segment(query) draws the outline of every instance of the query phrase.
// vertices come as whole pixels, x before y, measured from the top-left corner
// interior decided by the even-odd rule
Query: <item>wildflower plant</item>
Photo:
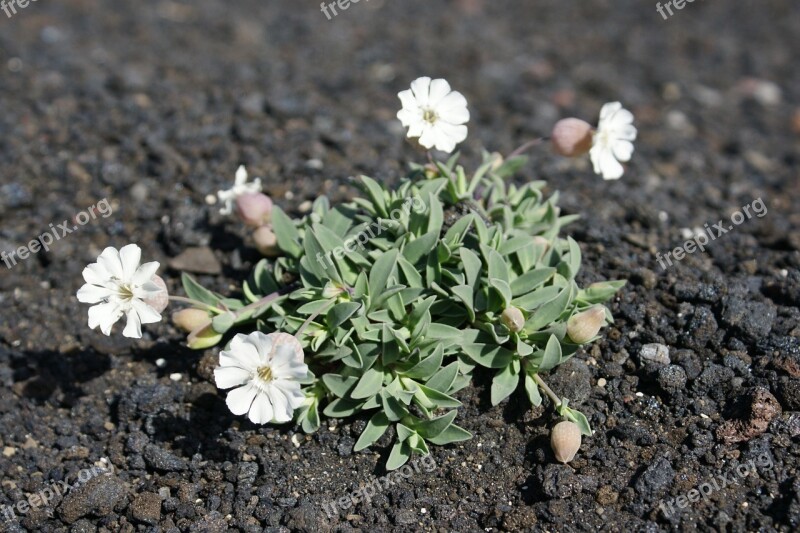
[[[443,445],[469,439],[471,434],[457,424],[458,392],[471,384],[476,367],[484,367],[493,373],[489,396],[495,406],[521,388],[534,407],[547,395],[561,416],[577,425],[583,435],[592,435],[587,418],[549,388],[541,376],[571,358],[583,344],[594,342],[602,326],[614,320],[604,305],[626,282],[600,282],[581,288],[576,282],[582,259],[579,245],[560,230],[578,217],[560,215],[557,192],[546,197],[544,180],[516,186],[510,179],[528,160],[519,150],[507,158],[486,152],[478,169],[468,173],[457,156],[412,167],[395,188],[363,175],[353,182],[361,193],[347,203],[332,206],[326,197],[317,198],[309,214],[294,220],[278,206],[248,198],[247,205],[261,205],[270,213],[252,213],[242,220],[270,220],[256,231],[268,232],[271,247],[243,284],[241,297],[231,298],[207,290],[185,273],[182,282],[191,307],[174,315],[174,322],[190,332],[188,345],[202,350],[238,333],[221,354],[216,376],[219,388],[232,389],[227,402],[235,414],[247,414],[256,423],[289,421],[289,412],[306,433],[318,430],[322,418],[370,417],[354,448],[358,451],[371,446],[393,426],[395,437],[386,467],[390,470],[403,466],[413,454],[428,455],[430,444]],[[467,121],[466,101],[445,82],[423,78],[401,94],[403,118],[412,137],[428,134],[430,143],[456,148],[448,124],[411,124],[434,116],[456,122]],[[552,134],[555,152],[571,156],[608,148],[608,135],[596,141],[591,128],[560,125]],[[229,210],[240,194],[226,195]],[[243,189],[241,196],[261,193]],[[466,128],[459,123],[458,140]]]

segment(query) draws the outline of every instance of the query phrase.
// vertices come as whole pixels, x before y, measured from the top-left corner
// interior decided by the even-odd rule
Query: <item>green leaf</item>
[[[369,276],[369,289],[371,298],[377,298],[386,287],[389,278],[397,262],[398,254],[398,249],[391,249],[379,257],[370,271]]]
[[[462,247],[459,251],[460,257],[463,263],[466,277],[466,284],[474,289],[476,287],[479,280],[482,267],[482,262],[477,254],[468,248]]]
[[[353,451],[357,452],[369,446],[379,439],[386,431],[390,424],[389,420],[385,414],[381,412],[377,412],[370,419],[355,445]]]
[[[459,298],[464,304],[466,310],[469,317],[470,322],[475,322],[475,313],[473,297],[473,288],[467,285],[460,285],[451,288],[451,290],[455,296]]]
[[[499,279],[507,283],[509,282],[509,269],[503,257],[494,249],[484,249],[488,263],[488,275],[490,279]]]
[[[457,361],[455,361],[437,371],[426,383],[426,386],[430,388],[446,394],[448,393],[454,382],[458,373],[459,366]]]
[[[361,308],[362,304],[355,302],[343,302],[333,306],[328,312],[326,318],[329,330],[334,330],[344,323],[355,313]]]
[[[356,383],[358,380],[358,376],[347,376],[347,377],[336,374],[328,373],[324,373],[321,378],[326,388],[337,397],[341,398],[345,397],[350,390]]]
[[[533,378],[530,374],[526,374],[525,379],[525,388],[529,399],[531,403],[534,407],[538,407],[542,402],[542,398],[538,388],[538,386]]]
[[[218,333],[223,334],[230,330],[235,324],[237,316],[232,312],[227,312],[216,316],[212,320],[212,328]]]
[[[463,351],[474,361],[480,365],[489,368],[503,368],[509,365],[513,357],[513,352],[501,346],[490,345],[477,343],[471,343],[463,345]]]
[[[456,442],[466,441],[472,438],[472,434],[460,427],[454,424],[453,423],[437,436],[429,439],[427,439],[430,443],[438,445],[444,445]]]
[[[329,403],[326,407],[323,412],[324,415],[335,418],[343,418],[351,416],[360,410],[363,402],[359,402],[346,398],[338,398]]]
[[[368,398],[378,393],[382,387],[384,375],[383,371],[378,370],[374,368],[370,368],[363,374],[358,383],[351,393],[351,398],[356,399],[363,399]]]
[[[299,258],[303,252],[303,248],[300,244],[301,238],[293,222],[279,206],[273,205],[271,216],[271,222],[276,238],[278,246],[284,253],[294,258]]]
[[[392,471],[403,466],[409,459],[412,453],[411,448],[407,442],[408,441],[397,441],[393,447],[388,458],[386,466],[387,471]]]
[[[558,339],[555,335],[551,335],[544,350],[540,352],[542,358],[537,365],[538,370],[545,371],[556,367],[561,361],[562,352],[561,349],[561,345]]]
[[[586,436],[592,436],[593,433],[587,418],[584,414],[577,410],[568,407],[566,398],[558,408],[558,410],[560,415],[575,423],[580,429],[582,434]]]
[[[416,421],[410,426],[415,430],[423,437],[427,439],[434,438],[439,435],[452,424],[457,414],[457,411],[453,410],[442,416],[429,420]]]
[[[605,302],[627,283],[626,279],[618,281],[610,281],[594,283],[587,288],[579,292],[578,297],[580,301],[592,304]]]
[[[431,232],[423,235],[407,244],[403,251],[403,255],[413,266],[421,259],[432,251],[438,242],[439,234],[438,232]]]
[[[564,287],[554,299],[544,304],[538,309],[537,309],[526,323],[524,330],[527,332],[534,332],[546,326],[557,319],[567,308],[571,300],[573,291],[573,283],[571,282]]]
[[[440,343],[432,354],[422,360],[403,374],[414,379],[426,379],[432,376],[441,366],[443,358],[443,347]]]
[[[510,285],[511,290],[514,297],[530,293],[552,277],[557,269],[550,267],[546,267],[529,271],[512,281]]]
[[[392,396],[385,388],[380,394],[382,406],[386,415],[390,421],[399,421],[408,415],[408,411],[403,404],[401,400]]]
[[[491,389],[491,401],[492,405],[497,405],[502,401],[512,394],[519,384],[519,372],[514,370],[515,364],[510,364],[494,376]]]
[[[189,298],[202,302],[208,305],[216,307],[222,298],[222,297],[206,289],[194,280],[190,275],[183,273],[181,277],[183,288]]]
[[[509,306],[512,299],[512,293],[509,285],[507,282],[497,278],[490,278],[489,282],[491,286],[495,289],[502,299],[504,308]]]

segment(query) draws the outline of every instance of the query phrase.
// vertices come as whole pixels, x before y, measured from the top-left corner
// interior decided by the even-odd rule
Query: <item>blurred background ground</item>
[[[316,2],[37,1],[0,20],[0,250],[13,250],[106,197],[114,210],[11,269],[0,264],[0,504],[8,506],[107,457],[115,472],[2,525],[9,531],[393,530],[669,530],[792,531],[800,524],[800,108],[800,5],[791,1],[693,2],[664,21],[652,1],[361,1],[328,21]],[[202,282],[224,292],[234,291],[257,257],[239,226],[220,217],[204,198],[229,185],[239,163],[264,179],[266,191],[296,215],[318,194],[347,198],[347,177],[360,173],[394,181],[418,154],[403,140],[396,94],[421,74],[445,78],[470,101],[470,135],[463,147],[465,162],[477,162],[481,148],[508,153],[530,137],[546,134],[558,118],[575,115],[593,122],[603,102],[619,100],[635,113],[640,132],[636,153],[623,180],[607,183],[593,175],[586,160],[564,161],[540,150],[517,179],[547,179],[566,212],[584,216],[567,230],[581,243],[585,259],[583,282],[621,278],[632,280],[611,307],[618,320],[601,342],[550,377],[589,417],[596,432],[570,466],[555,465],[547,441],[551,410],[525,410],[518,398],[491,409],[485,380],[461,394],[460,423],[476,435],[469,443],[433,449],[437,469],[416,476],[331,519],[320,506],[382,475],[390,437],[355,455],[351,450],[365,420],[330,423],[309,438],[291,428],[258,428],[230,415],[209,377],[217,352],[195,353],[181,347],[182,336],[167,322],[151,327],[137,343],[87,329],[85,308],[74,299],[82,270],[105,247],[137,242],[176,292],[179,272],[166,266],[189,247],[212,250]],[[683,243],[692,228],[714,223],[761,197],[769,213],[747,221],[674,267],[662,271],[655,257]],[[775,465],[667,516],[659,505],[763,455]],[[668,346],[669,357],[651,357],[648,343]]]

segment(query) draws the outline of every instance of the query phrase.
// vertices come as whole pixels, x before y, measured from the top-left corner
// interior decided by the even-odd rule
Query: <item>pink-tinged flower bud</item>
[[[581,431],[577,424],[570,421],[563,421],[554,426],[551,432],[551,446],[558,461],[565,464],[573,460],[579,449],[581,444]]]
[[[172,316],[173,324],[177,327],[188,333],[189,333],[205,326],[210,322],[210,318],[208,312],[200,309],[192,308],[188,308],[175,312]]]
[[[223,335],[214,330],[211,324],[211,320],[207,318],[207,325],[206,325],[191,332],[187,338],[187,344],[190,349],[198,350],[208,348],[214,346],[222,339]]]
[[[604,306],[596,306],[573,316],[567,321],[567,334],[572,341],[576,344],[584,344],[594,338],[605,324],[606,316]]]
[[[567,118],[557,122],[552,132],[551,137],[553,148],[557,154],[568,157],[574,157],[582,155],[586,153],[591,149],[593,137],[592,132],[592,126],[586,122],[582,120],[574,118]]]
[[[514,306],[510,306],[505,309],[501,315],[501,319],[504,325],[512,332],[518,332],[522,330],[525,324],[525,319],[520,309]]]
[[[169,295],[165,281],[160,276],[154,275],[150,281],[157,286],[162,289],[161,292],[143,299],[144,303],[145,303],[159,313],[161,313],[168,306],[169,300]]]
[[[257,250],[263,255],[267,257],[275,257],[280,255],[280,250],[277,244],[277,238],[271,229],[266,226],[262,226],[254,231],[253,238]]]
[[[293,335],[283,332],[276,332],[268,335],[273,341],[273,350],[280,346],[287,345],[291,347],[294,350],[295,358],[298,362],[302,363],[304,360],[304,352],[300,341]]]
[[[248,226],[257,227],[267,223],[271,220],[271,213],[273,205],[272,201],[269,196],[262,193],[246,193],[239,195],[236,199],[236,212],[240,219]]]

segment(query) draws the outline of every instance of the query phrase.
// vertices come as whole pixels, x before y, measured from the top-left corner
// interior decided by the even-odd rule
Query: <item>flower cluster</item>
[[[141,338],[141,325],[159,321],[168,299],[189,305],[173,314],[173,323],[188,333],[187,342],[194,350],[211,347],[229,338],[213,374],[217,387],[228,391],[226,402],[233,415],[246,415],[253,424],[297,422],[307,433],[319,429],[322,415],[338,419],[368,412],[371,417],[355,446],[356,451],[378,442],[393,425],[395,439],[386,468],[399,469],[413,454],[428,455],[430,444],[442,445],[471,438],[471,434],[454,423],[460,403],[454,394],[471,383],[476,366],[493,371],[490,401],[495,406],[520,389],[533,406],[543,403],[543,393],[569,425],[560,425],[552,440],[558,461],[570,461],[580,445],[580,435],[592,435],[588,419],[548,387],[541,376],[571,358],[582,345],[592,342],[613,316],[603,304],[624,285],[624,281],[599,282],[582,289],[575,280],[583,259],[577,242],[560,236],[562,228],[577,217],[560,215],[555,196],[545,197],[543,181],[517,185],[510,181],[528,159],[522,154],[543,139],[523,145],[507,157],[484,152],[482,164],[471,173],[458,163],[458,156],[413,167],[394,189],[363,175],[355,183],[363,193],[346,204],[332,207],[326,197],[316,199],[309,214],[294,221],[262,191],[260,178],[249,183],[246,168],[238,167],[233,188],[218,193],[223,216],[235,214],[250,229],[257,249],[264,255],[243,285],[240,297],[227,297],[206,289],[185,273],[181,278],[186,297],[168,296],[156,262],[140,265],[141,250],[133,243],[118,250],[109,247],[83,272],[86,283],[78,292],[79,301],[91,304],[88,325],[108,335],[117,319],[126,316],[125,336]],[[403,106],[397,116],[420,146],[449,153],[466,139],[470,115],[465,98],[444,80],[422,77],[398,95]],[[606,179],[619,179],[631,157],[636,133],[632,114],[616,102],[603,106],[597,128],[575,117],[558,121],[549,137],[556,154],[575,158],[588,153],[596,172]],[[418,210],[401,209],[412,197],[422,204]],[[367,236],[364,228],[381,227],[381,232]],[[358,237],[359,247],[344,246]]]

